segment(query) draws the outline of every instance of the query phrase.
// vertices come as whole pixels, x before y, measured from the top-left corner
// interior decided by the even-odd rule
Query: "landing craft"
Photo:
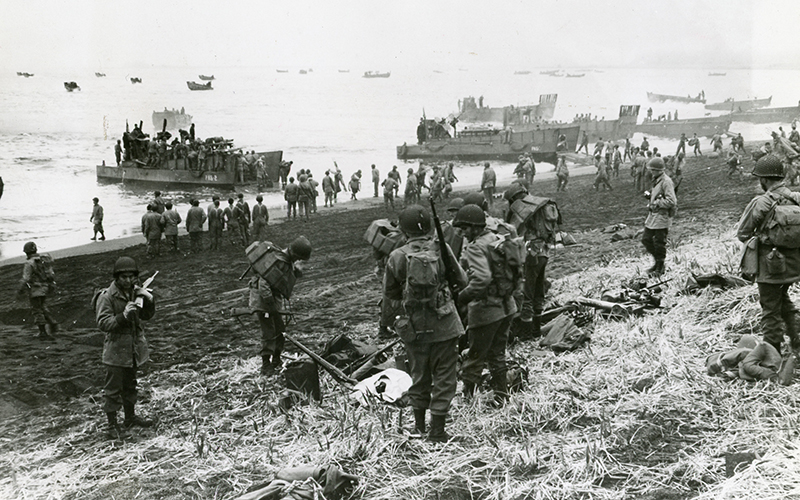
[[[647,97],[650,102],[662,102],[671,101],[685,103],[700,103],[705,104],[706,101],[699,93],[697,97],[686,96],[682,96],[666,95],[647,92]]]
[[[71,81],[69,82],[64,82],[64,86],[67,91],[71,92],[75,90],[81,90],[77,83],[75,81]]]
[[[719,103],[707,104],[704,107],[709,110],[738,112],[747,111],[754,109],[768,107],[771,103],[772,96],[768,97],[770,98],[746,100],[740,100],[738,101],[731,98]]]
[[[460,105],[458,119],[462,122],[490,122],[501,123],[505,126],[552,119],[557,100],[557,94],[544,94],[539,96],[539,104],[518,106],[490,107],[481,106],[473,96],[464,97]]]
[[[189,89],[193,91],[206,90],[213,90],[213,88],[210,81],[205,84],[199,84],[195,82],[191,81],[186,81],[187,85]]]

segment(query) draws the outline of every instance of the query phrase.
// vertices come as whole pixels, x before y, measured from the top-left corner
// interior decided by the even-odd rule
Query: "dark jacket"
[[[161,238],[164,225],[164,220],[162,215],[156,212],[149,211],[142,217],[142,232],[147,240],[159,239]]]
[[[298,201],[299,190],[299,186],[294,183],[290,183],[286,185],[284,193],[284,197],[287,202],[294,202]]]
[[[199,207],[192,206],[189,210],[186,217],[186,228],[189,233],[196,232],[203,232],[203,225],[206,221],[207,217],[204,211]]]
[[[21,287],[23,290],[27,289],[30,297],[45,297],[48,293],[52,284],[47,279],[42,270],[42,257],[37,253],[30,256],[25,262],[23,268],[23,273],[21,283]],[[46,253],[44,258],[49,258]]]
[[[99,294],[96,301],[96,320],[98,328],[105,333],[102,361],[106,365],[126,367],[132,367],[135,359],[137,367],[149,360],[149,351],[141,321],[151,319],[155,311],[155,306],[153,301],[145,299],[143,306],[138,312],[132,321],[126,320],[122,314],[129,300],[117,287],[114,281],[110,286]]]

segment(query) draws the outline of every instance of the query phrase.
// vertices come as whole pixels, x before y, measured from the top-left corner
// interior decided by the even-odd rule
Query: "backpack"
[[[521,238],[512,238],[508,235],[498,236],[497,240],[489,245],[489,263],[492,276],[492,282],[489,288],[489,295],[505,298],[511,296],[517,289],[522,279],[526,252],[525,246]]]
[[[553,243],[558,226],[562,221],[556,202],[548,198],[528,195],[513,202],[509,208],[508,221],[516,227],[519,234],[524,236],[528,232],[532,233],[534,237],[541,239],[549,243]]]
[[[800,206],[792,199],[783,195],[778,195],[791,203],[783,204],[779,203],[780,200],[776,200],[761,226],[761,234],[774,246],[786,248],[800,248]]]
[[[34,258],[35,265],[34,269],[37,276],[41,282],[46,283],[51,286],[55,284],[55,274],[53,266],[53,260],[51,256],[47,254],[41,254]]]
[[[439,303],[440,289],[443,285],[439,277],[444,275],[436,241],[428,240],[421,246],[413,246],[412,251],[406,254],[406,276],[403,293],[402,305],[410,320],[414,331],[417,335],[421,333],[432,332],[433,325],[427,323],[441,312],[443,316],[447,311],[439,310],[446,306],[446,300],[442,301],[441,308]]]

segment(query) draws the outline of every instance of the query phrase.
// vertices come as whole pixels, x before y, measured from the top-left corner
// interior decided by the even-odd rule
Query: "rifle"
[[[436,212],[435,204],[432,198],[429,200],[431,205],[433,219],[439,243],[441,257],[443,261],[445,269],[445,278],[455,301],[459,291],[459,286],[457,282],[456,269],[453,261],[447,244],[445,241],[441,223]]]
[[[356,361],[353,367],[358,366],[358,368],[351,372],[351,376],[353,379],[360,380],[375,366],[375,360],[394,347],[401,339],[398,337],[387,345],[366,358],[363,362]]]
[[[153,291],[148,288],[152,283],[159,272],[160,271],[156,271],[152,276],[144,281],[141,287],[145,289],[150,292]],[[138,308],[143,308],[143,302],[144,298],[140,296],[135,299],[135,303]]]

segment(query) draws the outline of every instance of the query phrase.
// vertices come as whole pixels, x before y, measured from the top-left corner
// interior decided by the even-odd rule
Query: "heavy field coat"
[[[132,321],[127,320],[122,314],[129,300],[119,288],[113,283],[98,295],[95,309],[98,328],[105,333],[103,349],[102,362],[109,366],[134,367],[134,359],[138,367],[149,360],[149,350],[141,322],[152,318],[155,311],[154,301],[144,299],[144,304]]]

